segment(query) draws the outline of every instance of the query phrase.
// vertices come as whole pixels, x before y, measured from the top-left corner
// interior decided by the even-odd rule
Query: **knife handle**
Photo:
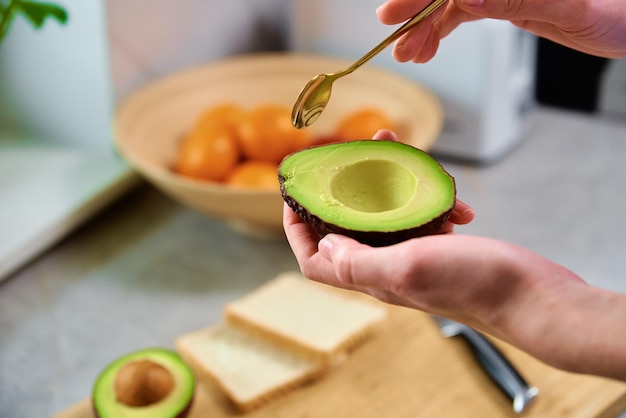
[[[480,333],[471,328],[463,325],[459,330],[458,335],[462,336],[469,344],[476,358],[480,363],[488,375],[510,398],[513,402],[513,408],[516,413],[521,413],[538,394],[538,388],[530,386],[498,348]]]

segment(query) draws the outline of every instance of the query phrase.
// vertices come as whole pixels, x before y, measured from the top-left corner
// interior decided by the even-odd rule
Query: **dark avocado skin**
[[[282,196],[287,205],[307,223],[313,227],[318,234],[322,237],[330,233],[336,233],[350,237],[362,243],[375,247],[387,246],[399,243],[410,239],[439,233],[449,218],[453,209],[454,205],[437,217],[426,223],[411,228],[388,232],[351,230],[329,223],[325,222],[318,217],[310,213],[306,208],[301,205],[286,192],[284,185],[285,178],[279,174],[278,177]]]

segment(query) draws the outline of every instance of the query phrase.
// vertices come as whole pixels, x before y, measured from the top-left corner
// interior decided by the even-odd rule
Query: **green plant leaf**
[[[31,23],[36,28],[41,28],[45,22],[46,18],[50,17],[53,18],[63,25],[68,21],[68,14],[64,8],[55,4],[24,0],[18,0],[16,4],[18,11],[22,13]]]

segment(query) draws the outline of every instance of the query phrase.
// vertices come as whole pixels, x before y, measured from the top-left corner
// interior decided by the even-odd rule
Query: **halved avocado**
[[[286,156],[279,166],[278,174],[282,196],[287,204],[322,236],[332,232],[346,235],[371,246],[384,246],[394,244],[411,238],[438,233],[448,219],[456,201],[456,190],[454,178],[433,158],[425,152],[407,144],[393,141],[361,140],[309,147]]]
[[[186,416],[190,409],[195,388],[195,378],[190,368],[176,352],[162,348],[148,348],[124,355],[107,365],[97,378],[94,384],[92,392],[92,403],[97,417],[104,418],[182,418]]]

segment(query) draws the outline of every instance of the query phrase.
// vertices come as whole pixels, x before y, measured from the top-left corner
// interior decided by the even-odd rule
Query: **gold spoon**
[[[296,101],[292,110],[292,123],[294,127],[301,129],[311,125],[318,119],[326,106],[330,98],[333,82],[339,78],[351,73],[359,67],[367,62],[401,36],[419,23],[440,7],[447,0],[433,0],[430,4],[419,13],[405,23],[357,61],[347,68],[337,72],[321,74],[315,76],[307,83],[300,93]]]

